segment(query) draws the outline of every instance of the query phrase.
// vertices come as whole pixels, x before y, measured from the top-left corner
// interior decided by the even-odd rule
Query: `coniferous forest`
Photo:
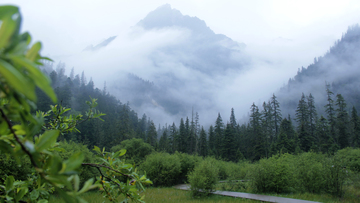
[[[315,106],[316,99],[312,94],[299,96],[297,108],[293,110],[296,116],[282,115],[281,106],[275,94],[260,106],[253,103],[250,108],[248,123],[238,123],[233,108],[230,118],[222,118],[220,111],[212,126],[206,128],[201,125],[200,115],[196,112],[185,118],[181,118],[180,122],[157,127],[152,120],[145,115],[139,116],[131,108],[129,103],[123,103],[107,92],[105,84],[102,90],[95,88],[92,80],[87,81],[84,71],[81,75],[74,75],[73,70],[69,76],[65,75],[64,64],[59,63],[55,71],[50,68],[46,68],[52,71],[48,74],[52,81],[53,87],[59,99],[59,105],[71,108],[70,114],[83,113],[87,108],[85,102],[91,98],[98,98],[98,109],[107,115],[102,118],[107,122],[96,120],[91,120],[78,126],[80,133],[65,134],[60,140],[70,140],[85,144],[91,150],[95,144],[101,147],[110,148],[121,143],[122,141],[134,138],[139,138],[152,146],[157,151],[172,153],[178,152],[203,156],[212,156],[223,160],[235,162],[242,160],[254,161],[281,153],[297,154],[310,151],[328,154],[334,154],[337,150],[349,147],[359,148],[360,144],[360,122],[356,107],[348,107],[346,101],[341,94],[334,95],[329,84],[323,87],[327,97],[327,103],[321,104],[326,115],[319,115]],[[48,111],[51,101],[39,90],[38,110]]]

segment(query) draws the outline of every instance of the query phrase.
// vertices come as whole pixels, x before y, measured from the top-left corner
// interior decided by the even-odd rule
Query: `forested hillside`
[[[103,118],[105,122],[95,119],[80,124],[78,128],[81,133],[73,133],[64,135],[61,139],[65,139],[83,143],[87,145],[91,149],[95,145],[108,148],[108,149],[124,140],[134,138],[141,138],[145,139],[147,129],[155,128],[154,123],[145,114],[139,118],[136,112],[130,108],[129,103],[123,103],[118,99],[108,93],[105,82],[102,90],[94,86],[92,79],[87,79],[83,71],[81,75],[74,75],[74,70],[73,68],[69,76],[65,75],[65,64],[61,63],[57,65],[55,70],[53,70],[53,63],[48,63],[42,68],[46,74],[47,73],[52,81],[52,85],[58,97],[58,104],[72,109],[68,114],[76,114],[83,113],[89,108],[85,101],[89,101],[92,98],[97,98],[98,105],[97,109],[106,114]],[[52,104],[50,100],[41,90],[37,90],[38,97],[39,97],[37,105],[39,110],[47,112]]]
[[[326,84],[330,85],[335,95],[339,93],[343,95],[343,96],[349,104],[347,110],[349,111],[353,105],[358,109],[360,108],[360,83],[358,79],[360,76],[360,25],[354,25],[349,27],[347,31],[323,56],[314,58],[314,63],[310,64],[307,68],[302,67],[294,78],[290,78],[287,85],[283,87],[279,93],[279,99],[283,105],[284,110],[288,113],[293,114],[292,109],[296,108],[298,96],[304,93],[307,95],[311,93],[316,97],[319,105],[315,106],[322,112],[322,103],[326,101],[327,98],[325,92],[323,91]]]

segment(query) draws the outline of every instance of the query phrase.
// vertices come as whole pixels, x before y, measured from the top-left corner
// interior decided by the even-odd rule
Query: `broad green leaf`
[[[0,49],[5,48],[10,42],[10,40],[12,36],[16,30],[16,23],[13,19],[12,21],[12,15],[10,14],[2,18],[2,23],[0,29]]]
[[[98,187],[98,185],[93,185],[94,179],[92,178],[88,180],[87,180],[84,185],[83,188],[77,193],[79,194],[83,193],[91,189]]]
[[[59,131],[57,130],[49,130],[51,131],[46,131],[45,133],[41,135],[38,142],[36,143],[35,147],[37,151],[42,151],[51,146],[56,142],[57,138],[59,135]]]
[[[74,190],[77,191],[79,190],[79,186],[80,180],[78,175],[75,175],[74,178]]]
[[[42,199],[38,201],[36,202],[38,203],[48,203],[48,200]]]
[[[14,6],[6,5],[8,6],[1,6],[0,9],[0,18],[2,21],[5,17],[10,16],[11,16],[16,13],[19,13],[19,11],[18,7]]]
[[[5,78],[8,84],[12,86],[15,90],[23,94],[31,100],[34,101],[36,100],[35,89],[34,85],[30,82],[15,68],[10,64],[0,59],[0,75]]]
[[[26,54],[26,58],[30,60],[31,61],[35,61],[36,57],[38,54],[41,48],[41,44],[40,42],[36,42],[28,51]]]
[[[71,174],[76,173],[77,170],[81,165],[84,159],[84,157],[83,153],[79,152],[74,154],[71,157],[63,163],[63,166],[61,171],[60,172],[60,173],[67,174]]]
[[[120,155],[118,156],[122,156],[125,155],[126,151],[126,149],[121,149],[120,151]]]
[[[96,146],[95,145],[93,150],[97,152],[98,154],[102,154],[100,148]]]
[[[20,188],[18,192],[17,191],[16,200],[20,200],[28,191],[28,188]]]
[[[57,101],[56,96],[56,95],[50,84],[50,80],[37,68],[35,63],[34,63],[28,59],[24,58],[20,56],[13,56],[15,55],[9,56],[9,58],[16,63],[26,68],[27,70],[30,74],[29,75],[34,81],[37,86],[42,90],[55,102]]]
[[[13,176],[8,176],[5,182],[6,187],[5,185],[6,191],[12,190],[14,187],[14,181],[15,181]]]
[[[30,199],[33,201],[37,199],[38,198],[40,194],[38,190],[33,190],[30,194]]]

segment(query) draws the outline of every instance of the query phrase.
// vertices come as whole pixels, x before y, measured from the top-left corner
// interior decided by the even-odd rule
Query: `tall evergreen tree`
[[[328,84],[326,84],[327,102],[327,103],[324,107],[326,108],[327,118],[328,121],[330,126],[330,133],[334,141],[336,141],[336,131],[335,133],[336,125],[335,110],[334,106],[334,102],[332,98],[333,94],[334,94],[330,89],[330,85]]]
[[[235,115],[234,112],[234,108],[232,108],[231,111],[230,119],[230,123],[233,128],[235,128],[237,124],[236,121]]]
[[[282,118],[280,106],[280,104],[277,100],[275,95],[274,93],[271,99],[271,105],[273,116],[274,125],[275,135],[275,139],[279,132],[279,126],[281,122]]]
[[[187,134],[186,129],[183,118],[182,117],[180,121],[179,132],[178,147],[177,147],[179,152],[183,152],[183,153],[187,152],[187,145],[186,147],[187,141],[186,143]]]
[[[298,123],[298,128],[299,142],[300,149],[306,152],[308,152],[312,146],[314,141],[313,140],[310,134],[310,127],[308,103],[306,102],[304,93],[302,93],[301,100],[300,98],[299,103],[296,112],[296,119]]]
[[[216,137],[214,131],[214,129],[212,125],[210,125],[208,135],[209,133],[208,149],[209,149],[208,151],[209,155],[217,155],[215,154],[216,148]]]
[[[258,160],[266,156],[266,151],[264,135],[263,135],[261,127],[261,115],[257,106],[253,103],[251,107],[250,124],[251,128],[252,140],[253,146],[252,155],[252,159],[254,160]]]
[[[215,123],[215,127],[214,131],[215,135],[215,151],[214,151],[216,156],[219,157],[221,155],[223,138],[224,126],[224,124],[221,117],[220,113],[218,113],[218,116]]]
[[[159,149],[160,151],[169,152],[169,142],[167,134],[167,130],[168,129],[164,130],[162,136],[160,137],[159,144]]]
[[[147,132],[147,136],[146,134],[147,140],[147,144],[148,142],[151,146],[156,147],[157,145],[157,133],[155,125],[151,120],[150,124],[149,129]]]
[[[173,152],[180,150],[178,149],[179,143],[178,145],[179,140],[178,131],[177,133],[177,128],[174,122],[173,123],[171,127],[170,126],[169,138],[169,142],[170,152],[175,153]]]
[[[233,162],[237,161],[236,158],[237,148],[236,150],[235,135],[235,129],[229,122],[226,127],[224,132],[224,136],[222,144],[222,149],[221,154],[222,158],[223,158],[228,161],[233,161]]]
[[[201,129],[199,142],[198,153],[199,155],[204,157],[208,155],[208,150],[206,137],[206,133],[203,127]]]
[[[359,117],[356,108],[353,106],[351,113],[352,132],[351,141],[352,139],[352,147],[360,147],[360,126]]]
[[[311,93],[310,93],[308,97],[307,98],[308,107],[309,117],[309,131],[310,135],[314,141],[315,139],[316,141],[316,129],[317,117],[317,113],[315,105],[315,100]]]
[[[332,153],[335,148],[336,148],[336,144],[335,144],[333,139],[330,133],[329,134],[330,130],[329,122],[322,116],[321,116],[318,122],[317,127],[317,136],[319,140],[319,145],[318,143],[319,148],[319,152],[320,151],[323,153]]]
[[[349,142],[348,125],[348,114],[346,110],[346,105],[347,107],[345,100],[342,96],[341,94],[337,94],[336,98],[337,98],[336,102],[337,110],[337,120],[336,122],[337,126],[337,130],[338,134],[337,137],[339,145],[341,149],[349,146]]]

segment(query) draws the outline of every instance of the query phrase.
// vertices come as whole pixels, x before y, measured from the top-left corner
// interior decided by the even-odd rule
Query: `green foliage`
[[[67,141],[63,141],[59,143],[59,147],[62,149],[55,154],[58,154],[61,158],[65,160],[68,159],[74,154],[81,152],[84,156],[84,162],[87,163],[94,163],[96,162],[96,158],[94,154],[86,147],[88,146],[78,143],[76,143],[72,141],[68,142]],[[85,167],[81,167],[79,174],[80,181],[80,185],[83,185],[87,180],[91,178],[95,178],[96,176],[100,176],[99,172],[94,167],[84,166]]]
[[[298,187],[299,186],[303,186],[300,189],[300,191],[304,190],[304,191],[312,193],[321,193],[326,185],[327,174],[325,172],[324,161],[326,158],[324,155],[318,154],[311,152],[308,153],[305,153],[301,154],[297,157],[296,158],[295,167],[296,165],[296,179],[299,183]]]
[[[256,192],[264,192],[262,193],[270,192],[281,193],[291,191],[294,184],[294,175],[290,164],[291,164],[292,155],[286,154],[278,156],[274,156],[268,159],[262,159],[257,163],[253,167],[250,172],[249,177],[252,181],[252,185]]]
[[[219,169],[217,168],[216,161],[214,158],[206,158],[206,159],[198,164],[192,173],[191,171],[188,177],[191,186],[190,188],[193,196],[205,196],[209,194],[214,191],[215,191],[217,182],[218,182],[218,175]]]
[[[122,141],[120,145],[117,145],[111,148],[110,152],[115,152],[120,150],[122,149],[126,149],[127,153],[125,154],[124,158],[126,158],[129,163],[132,163],[138,165],[142,163],[143,160],[144,162],[145,157],[153,152],[154,152],[154,148],[148,143],[145,143],[143,139],[139,139],[133,138],[134,139],[126,140]]]
[[[336,156],[340,161],[341,159],[343,163],[347,170],[349,170],[349,169],[355,172],[360,173],[360,150],[359,148],[355,149],[351,148],[346,148],[336,152]]]
[[[178,178],[177,183],[185,183],[187,180],[187,176],[189,173],[189,172],[193,171],[195,167],[202,159],[201,157],[194,155],[188,155],[190,154],[176,152],[174,155],[178,157],[180,161],[181,167],[181,173],[180,173]]]
[[[140,166],[140,168],[144,171],[146,171],[147,176],[152,180],[155,186],[170,186],[174,185],[178,182],[178,178],[181,172],[181,165],[180,158],[177,156],[166,153],[160,152],[162,153],[156,152],[155,152],[146,157],[146,159]]]
[[[19,180],[27,180],[29,173],[30,175],[33,171],[34,172],[30,161],[28,157],[22,157],[17,159],[19,160],[15,160],[14,157],[6,157],[5,155],[1,154],[0,155],[0,177],[12,176],[15,177]],[[4,180],[0,179],[0,184],[4,184],[3,183]]]

